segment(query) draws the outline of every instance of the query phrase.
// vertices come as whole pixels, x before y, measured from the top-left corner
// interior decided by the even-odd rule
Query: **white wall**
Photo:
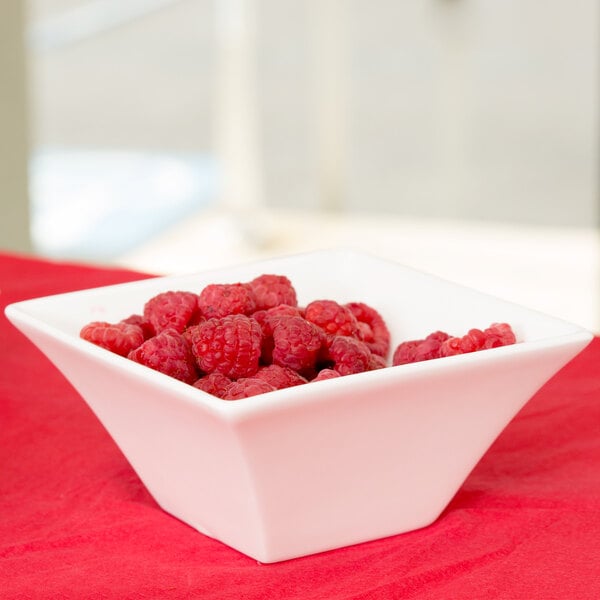
[[[0,249],[26,251],[30,249],[28,216],[27,175],[26,78],[23,41],[23,2],[19,0],[1,0],[0,5]]]
[[[327,204],[316,186],[321,170],[317,150],[321,134],[316,127],[314,98],[318,96],[324,80],[309,46],[315,14],[324,13],[331,21],[331,37],[318,49],[341,53],[344,72],[337,98],[344,125],[343,153],[336,168],[343,190],[343,206],[358,209],[382,209],[410,215],[504,220],[538,224],[598,225],[599,195],[598,60],[600,56],[600,10],[596,0],[545,0],[429,0],[422,2],[399,2],[378,0],[326,1],[338,8],[337,20],[317,1],[259,0],[261,22],[259,64],[262,94],[262,129],[267,170],[266,185],[268,201],[276,205]]]

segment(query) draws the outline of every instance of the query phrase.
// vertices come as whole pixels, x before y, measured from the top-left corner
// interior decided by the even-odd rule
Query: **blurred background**
[[[155,273],[187,272],[336,245],[362,249],[566,319],[600,333],[600,125],[599,114],[600,4],[594,0],[424,0],[420,2],[344,0],[1,0],[0,11],[0,249],[55,259],[124,266]]]

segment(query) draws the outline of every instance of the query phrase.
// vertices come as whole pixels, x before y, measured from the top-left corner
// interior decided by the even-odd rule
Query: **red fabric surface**
[[[327,599],[400,598],[454,599],[459,598],[600,598],[600,374],[600,340],[596,340],[542,389],[515,418],[482,459],[439,519],[432,526],[410,533],[272,565],[263,565],[205,536],[160,510],[96,418],[66,380],[30,342],[8,323],[2,311],[0,323],[0,598],[173,598],[242,599],[277,598]],[[0,305],[32,297],[137,279],[141,274],[0,255]]]

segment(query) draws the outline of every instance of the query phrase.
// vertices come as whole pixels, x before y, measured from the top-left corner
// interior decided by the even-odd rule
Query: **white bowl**
[[[6,316],[46,354],[86,400],[162,508],[202,532],[262,562],[274,562],[409,531],[434,522],[480,458],[509,421],[543,383],[588,344],[593,335],[580,327],[369,255],[345,251],[324,251],[277,259],[193,275],[158,278],[23,301],[6,307]],[[371,303],[384,317],[391,329],[393,345],[441,329],[460,336],[472,327],[486,328],[493,322],[511,323],[519,341],[515,345],[358,374],[286,389],[234,402],[227,402],[79,339],[81,326],[92,320],[116,321],[137,312],[150,297],[165,290],[200,291],[206,283],[246,281],[262,273],[285,274],[294,282],[301,305],[318,298]]]

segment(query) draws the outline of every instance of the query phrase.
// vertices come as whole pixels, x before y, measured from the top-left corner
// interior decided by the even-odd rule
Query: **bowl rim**
[[[18,328],[27,327],[42,333],[77,352],[122,372],[127,372],[140,379],[147,379],[155,386],[227,420],[239,420],[264,412],[319,400],[318,390],[355,391],[369,385],[373,379],[388,381],[399,381],[407,377],[418,377],[427,374],[440,374],[459,365],[475,365],[488,362],[510,354],[518,356],[562,345],[579,344],[582,348],[594,338],[594,334],[578,325],[458,283],[413,268],[387,258],[382,258],[366,252],[343,248],[329,250],[318,250],[245,262],[223,267],[204,270],[193,273],[145,277],[128,282],[105,285],[26,299],[8,304],[4,311],[7,318]],[[384,262],[439,282],[445,282],[468,292],[524,310],[565,326],[566,332],[534,340],[526,340],[511,345],[470,353],[396,366],[389,365],[384,368],[317,382],[309,382],[313,387],[307,388],[305,384],[261,394],[238,401],[229,401],[221,399],[195,387],[104,349],[63,330],[31,312],[29,308],[63,297],[83,297],[103,292],[155,286],[159,281],[168,287],[169,283],[197,276],[209,277],[211,273],[226,274],[242,268],[253,268],[279,263],[284,264],[286,260],[314,258],[332,254],[347,258],[353,256]]]

